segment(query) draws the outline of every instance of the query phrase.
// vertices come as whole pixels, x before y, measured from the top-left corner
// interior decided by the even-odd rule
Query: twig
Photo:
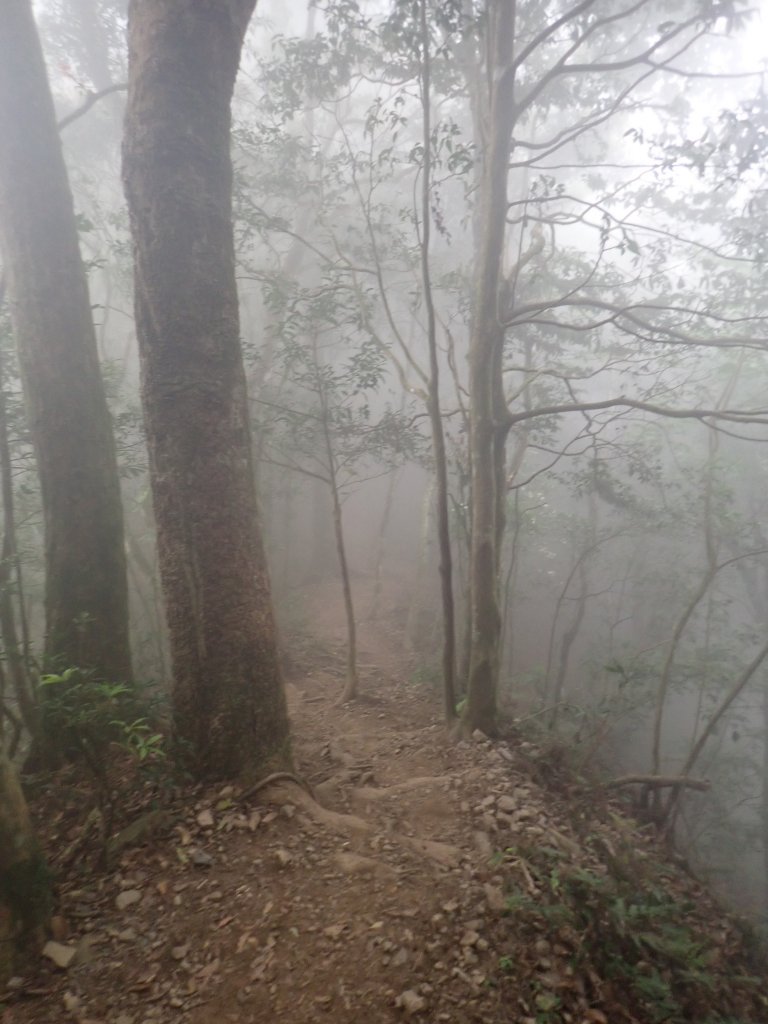
[[[671,788],[686,788],[704,792],[709,791],[712,784],[707,780],[692,779],[686,776],[665,776],[637,774],[623,776],[609,781],[604,785],[609,789],[616,789],[635,784],[644,786],[650,789]]]

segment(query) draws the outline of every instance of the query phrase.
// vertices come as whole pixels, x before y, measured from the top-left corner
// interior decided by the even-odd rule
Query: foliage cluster
[[[507,908],[515,938],[549,934],[559,963],[528,973],[523,998],[537,1024],[559,1024],[567,996],[574,986],[585,986],[596,1006],[620,998],[625,1012],[650,1024],[681,1024],[693,1020],[708,1024],[725,1024],[726,1018],[712,1013],[712,1005],[733,1007],[734,1016],[727,1019],[745,1024],[756,1024],[756,1018],[741,1017],[744,1006],[753,1006],[758,982],[748,966],[726,968],[722,946],[701,928],[694,899],[676,891],[673,878],[657,865],[638,859],[628,848],[617,854],[593,842],[589,861],[579,862],[552,845],[519,844],[504,851],[503,858],[513,869],[517,883],[508,896]],[[504,955],[498,964],[502,973],[515,971],[514,958]]]

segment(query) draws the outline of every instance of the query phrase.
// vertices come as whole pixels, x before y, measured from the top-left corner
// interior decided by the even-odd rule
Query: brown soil
[[[289,685],[297,773],[315,794],[283,778],[241,801],[237,789],[193,790],[173,802],[164,829],[125,851],[110,872],[72,874],[61,888],[55,931],[58,942],[77,955],[66,970],[43,960],[36,975],[15,980],[0,1018],[4,1024],[69,1021],[81,1024],[256,1024],[324,1022],[351,1024],[399,1021],[605,1024],[624,1021],[645,1024],[610,981],[588,966],[576,971],[578,941],[571,926],[532,926],[532,918],[509,913],[509,893],[535,898],[543,883],[523,851],[537,847],[555,851],[564,863],[589,865],[600,840],[616,859],[630,846],[635,861],[651,862],[651,841],[615,814],[609,827],[592,817],[595,797],[546,782],[537,750],[528,742],[449,742],[439,719],[439,698],[412,683],[400,633],[383,619],[363,633],[361,655],[364,699],[352,706],[336,707],[343,672],[338,621],[322,590],[316,591],[310,618],[317,625],[326,666],[298,674]],[[740,940],[692,879],[667,867],[666,882],[688,898],[686,914],[716,934],[723,963],[709,968],[728,975]],[[738,1010],[755,1005],[733,988]]]

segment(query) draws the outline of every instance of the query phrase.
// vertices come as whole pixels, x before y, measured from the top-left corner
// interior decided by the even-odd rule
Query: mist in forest
[[[298,5],[260,0],[245,38],[232,104],[231,140],[235,273],[258,510],[283,662],[288,678],[297,651],[341,664],[339,690],[350,699],[365,692],[365,675],[355,660],[355,632],[396,628],[411,665],[410,683],[459,729],[512,729],[558,751],[581,776],[614,779],[627,807],[664,832],[733,905],[765,921],[768,911],[768,268],[768,108],[765,91],[768,6],[735,2],[517,3],[514,25],[476,3],[322,2]],[[140,366],[133,287],[132,241],[120,167],[128,71],[123,0],[40,0],[35,6],[75,208],[101,368],[115,435],[124,521],[133,675],[162,694],[173,675],[150,475],[166,464],[149,451],[140,391],[152,372]],[[3,583],[24,615],[29,651],[39,658],[46,634],[44,511],[34,451],[36,443],[10,318],[2,318],[4,512],[13,496],[16,555]],[[344,650],[332,649],[308,611],[317,592],[343,609],[351,632]],[[143,197],[134,183],[132,217],[139,218]],[[11,717],[19,718],[18,697],[5,690]],[[22,761],[29,737],[17,741],[13,759]]]

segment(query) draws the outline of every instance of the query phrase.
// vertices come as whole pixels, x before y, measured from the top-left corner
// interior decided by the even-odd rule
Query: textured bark
[[[100,677],[121,681],[130,677],[127,588],[121,501],[111,421],[101,379],[85,272],[79,250],[74,209],[56,126],[54,109],[29,0],[6,0],[0,27],[0,236],[8,277],[9,303],[23,377],[30,426],[38,464],[45,521],[46,615],[46,661],[92,669]]]
[[[142,392],[158,538],[158,555],[166,604],[173,671],[173,710],[177,735],[188,750],[190,766],[199,778],[247,776],[288,759],[288,722],[278,657],[268,577],[257,516],[245,380],[240,344],[231,206],[230,103],[244,34],[256,0],[134,0],[129,9],[129,85],[124,146],[124,175],[134,241],[136,320],[142,372]]]
[[[40,938],[50,911],[50,877],[32,831],[28,810],[15,770],[4,754],[0,752],[0,984],[4,990],[7,982],[13,975],[32,965],[32,958],[39,954]]]
[[[506,406],[501,388],[504,333],[499,300],[502,280],[508,169],[514,113],[513,78],[507,69],[512,55],[515,8],[509,0],[491,0],[488,5],[487,54],[490,91],[489,134],[483,169],[477,252],[477,270],[469,357],[470,371],[470,437],[472,488],[471,562],[472,648],[465,725],[470,729],[478,728],[490,735],[496,732],[496,696],[501,619],[499,607],[499,548],[503,533],[504,453],[508,431]]]

